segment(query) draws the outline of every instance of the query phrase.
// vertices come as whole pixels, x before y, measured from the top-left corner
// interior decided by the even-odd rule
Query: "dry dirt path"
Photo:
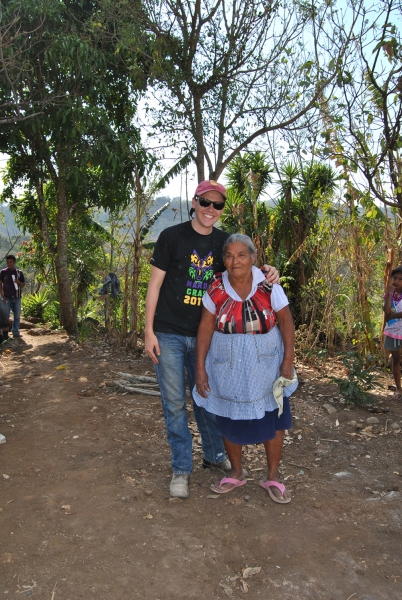
[[[244,453],[250,476],[247,486],[212,499],[209,484],[220,476],[199,468],[202,456],[194,424],[194,469],[189,500],[169,501],[170,462],[159,398],[117,394],[100,385],[114,370],[142,374],[152,370],[149,359],[136,359],[103,345],[88,343],[78,346],[61,333],[12,342],[10,352],[1,354],[0,431],[8,441],[0,447],[0,598],[30,597],[45,600],[136,600],[245,598],[275,600],[394,600],[402,598],[401,473],[401,434],[402,407],[383,393],[378,406],[389,408],[389,412],[377,415],[379,423],[370,426],[366,420],[373,415],[363,408],[346,409],[337,398],[337,387],[323,380],[319,371],[299,365],[299,374],[304,382],[293,400],[294,428],[288,436],[283,458],[283,476],[294,495],[291,505],[275,505],[257,484],[264,472],[262,446],[248,447]],[[260,571],[246,578],[241,575],[246,567],[260,567]],[[323,404],[331,404],[337,412],[329,415]]]

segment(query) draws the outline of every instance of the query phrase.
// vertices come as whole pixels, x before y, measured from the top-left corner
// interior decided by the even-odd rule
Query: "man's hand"
[[[145,333],[145,351],[150,357],[154,364],[158,364],[158,358],[156,357],[160,355],[160,350],[158,340],[156,336],[153,331],[151,332]]]
[[[279,277],[279,273],[275,267],[269,265],[265,265],[261,268],[265,276],[267,282],[272,284],[279,283],[280,279]]]
[[[209,392],[210,390],[208,379],[208,376],[206,372],[205,368],[201,369],[197,369],[196,372],[196,388],[198,392],[203,398],[207,398],[207,396],[206,392]]]

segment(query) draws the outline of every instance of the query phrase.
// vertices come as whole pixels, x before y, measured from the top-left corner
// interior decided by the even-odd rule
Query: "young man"
[[[226,201],[226,191],[224,186],[214,181],[203,181],[197,187],[192,203],[194,219],[163,230],[156,244],[151,262],[151,274],[146,303],[145,350],[153,361],[160,389],[168,439],[171,448],[173,475],[170,486],[170,496],[184,498],[188,496],[188,482],[192,467],[192,439],[188,424],[186,407],[185,368],[190,392],[195,384],[195,346],[197,330],[202,308],[202,298],[214,273],[224,270],[222,255],[222,247],[229,234],[213,227],[221,215]],[[226,470],[231,468],[227,459],[221,434],[217,427],[215,417],[193,402],[193,410],[202,441],[204,455],[203,468],[217,467]],[[278,281],[278,275],[275,269],[268,267],[270,280]]]
[[[14,255],[8,255],[6,258],[7,267],[0,271],[0,294],[5,304],[8,318],[12,309],[13,313],[13,318],[12,333],[14,338],[21,337],[19,330],[21,309],[21,301],[22,289],[25,285],[25,281],[23,272],[15,267],[16,259]],[[3,330],[3,337],[6,341],[8,338],[8,328]]]

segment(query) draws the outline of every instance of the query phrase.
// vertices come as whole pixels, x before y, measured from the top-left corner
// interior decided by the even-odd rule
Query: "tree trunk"
[[[138,292],[140,269],[140,262],[142,250],[141,229],[141,206],[143,198],[141,182],[137,171],[135,174],[135,184],[136,194],[135,198],[136,206],[136,225],[134,243],[133,270],[132,275],[132,287],[130,307],[130,338],[128,345],[133,349],[137,349],[138,337]]]
[[[125,283],[124,288],[124,296],[122,306],[122,313],[121,334],[121,341],[125,340],[127,336],[127,330],[128,308],[129,284],[129,279],[128,260],[125,265],[124,278]]]
[[[134,257],[133,262],[132,285],[130,320],[130,328],[132,337],[131,340],[131,346],[134,350],[137,348],[138,338],[138,293],[140,269],[140,263],[142,244],[139,235],[135,238]]]
[[[204,153],[203,130],[202,118],[201,105],[201,98],[195,95],[194,96],[194,108],[195,128],[196,148],[197,146],[196,159],[197,172],[198,184],[205,179],[205,173],[204,164],[205,158]]]
[[[65,180],[65,176],[60,170],[57,191],[57,202],[58,206],[57,223],[57,252],[55,260],[60,308],[60,318],[61,324],[70,335],[78,335],[78,327],[77,320],[73,305],[68,269],[68,224],[69,216]]]
[[[107,333],[107,337],[108,335],[110,340],[110,335],[112,330],[111,323],[111,314],[110,299],[110,295],[106,293],[105,304],[105,328]]]

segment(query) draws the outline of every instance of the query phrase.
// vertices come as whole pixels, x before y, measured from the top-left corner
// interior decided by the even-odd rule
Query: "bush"
[[[336,383],[338,383],[341,395],[344,397],[347,403],[362,404],[368,404],[370,401],[368,392],[379,385],[377,373],[381,370],[376,366],[376,358],[368,354],[365,358],[361,358],[356,351],[349,351],[343,356],[342,361],[346,368],[347,372],[347,379],[341,378],[330,378]]]
[[[44,313],[44,321],[49,324],[52,329],[56,329],[60,327],[60,305],[58,301],[53,299],[49,301],[45,308]]]
[[[30,317],[34,317],[40,319],[44,322],[46,320],[44,316],[46,308],[50,300],[48,291],[44,290],[33,294],[22,296],[22,311],[25,316]]]

